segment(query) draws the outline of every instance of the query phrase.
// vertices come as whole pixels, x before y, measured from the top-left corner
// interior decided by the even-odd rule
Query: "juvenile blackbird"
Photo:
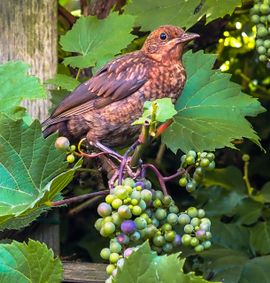
[[[185,70],[181,61],[184,45],[200,35],[186,33],[181,28],[168,25],[160,27],[152,32],[146,40],[141,50],[123,55],[112,60],[99,70],[97,74],[84,83],[80,85],[62,101],[47,120],[43,124],[45,137],[56,131],[72,140],[79,140],[85,136],[89,142],[97,141],[109,147],[122,147],[130,144],[138,137],[139,133],[140,127],[131,125],[136,119],[140,117],[143,111],[143,105],[145,101],[151,101],[159,98],[170,97],[174,103],[180,95],[185,83],[186,77]]]

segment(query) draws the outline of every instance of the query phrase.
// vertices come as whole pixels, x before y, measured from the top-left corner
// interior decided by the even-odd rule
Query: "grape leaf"
[[[167,120],[172,118],[177,112],[172,102],[171,98],[161,98],[163,99],[158,99],[152,102],[148,101],[147,100],[144,104],[144,111],[141,117],[132,123],[132,125],[143,124],[147,121],[151,120],[152,113],[153,111],[153,106],[152,108],[153,103],[157,105],[156,116],[155,121],[160,122],[164,122]]]
[[[201,276],[197,276],[193,273],[185,274],[183,271],[184,259],[179,259],[179,254],[174,254],[167,256],[168,255],[158,256],[155,251],[154,253],[151,249],[148,242],[146,242],[140,246],[137,251],[133,252],[125,261],[122,269],[119,269],[115,278],[113,282],[119,283],[123,282],[138,283],[158,283],[162,282],[179,283],[189,283],[193,282],[200,283],[210,282],[205,280]]]
[[[56,86],[69,91],[73,91],[80,83],[80,82],[70,76],[63,74],[56,74],[54,78],[52,79],[48,79],[46,82],[46,83],[55,85]]]
[[[62,49],[66,51],[79,53],[79,56],[68,57],[64,59],[64,64],[74,66],[72,67],[84,68],[96,65],[103,58],[111,58],[115,55],[120,53],[121,49],[125,48],[134,38],[134,36],[130,34],[134,23],[134,17],[130,15],[119,15],[116,13],[111,13],[106,19],[100,20],[93,16],[83,17],[79,18],[70,31],[68,31],[65,35],[61,37],[60,42]]]
[[[178,114],[173,117],[174,121],[171,125],[165,132],[163,136],[162,140],[174,153],[179,149],[185,152],[192,149],[196,151],[212,151],[218,148],[228,147],[235,148],[232,142],[235,139],[248,138],[258,145],[260,145],[259,138],[248,121],[244,118],[247,116],[254,116],[265,111],[257,99],[251,97],[241,92],[241,87],[230,81],[230,75],[212,69],[216,56],[212,54],[205,54],[202,51],[195,53],[188,52],[184,57],[184,63],[187,73],[187,81],[181,96],[177,101],[176,106]]]
[[[260,222],[250,229],[251,234],[250,239],[250,243],[255,250],[257,252],[263,255],[270,253],[270,223],[268,222]]]
[[[46,98],[46,94],[44,89],[40,83],[37,77],[26,75],[29,68],[27,64],[20,61],[11,61],[1,65],[0,66],[0,112],[12,117],[21,118],[25,113],[25,109],[19,106],[22,101],[26,99],[30,100],[35,99],[42,98]]]
[[[41,127],[38,121],[34,121],[30,126],[24,124],[22,120],[15,121],[3,116],[0,120],[0,211],[0,230],[8,228],[14,227],[14,221],[20,222],[20,226],[30,223],[24,220],[33,220],[34,215],[38,216],[46,206],[46,204],[54,199],[59,193],[72,179],[75,171],[81,165],[76,165],[73,169],[66,170],[67,165],[64,161],[64,154],[55,149],[54,144],[56,136],[52,135],[45,140],[42,135],[41,131]],[[17,221],[13,219],[19,217]]]
[[[125,8],[125,12],[136,16],[136,20],[135,24],[142,27],[143,30],[152,30],[161,25],[170,24],[187,28],[189,28],[205,15],[207,23],[217,18],[222,17],[233,12],[236,6],[241,6],[241,0],[226,0],[220,5],[220,0],[166,0],[168,1],[160,0],[134,0]]]
[[[204,264],[200,266],[202,268],[204,276],[211,276],[211,280],[220,280],[225,283],[253,283],[257,282],[264,283],[269,283],[270,271],[269,267],[270,263],[270,256],[266,256],[258,257],[251,259],[244,253],[230,249],[212,248],[211,250],[203,252],[201,256],[204,260]]]
[[[57,258],[55,258],[51,249],[48,249],[46,245],[37,241],[29,240],[28,244],[14,241],[10,244],[0,244],[0,282],[3,283],[18,282],[22,283],[39,282],[43,282],[54,283],[61,282],[63,271],[61,261]]]

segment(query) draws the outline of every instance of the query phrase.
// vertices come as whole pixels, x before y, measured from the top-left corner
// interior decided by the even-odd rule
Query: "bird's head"
[[[155,60],[161,62],[165,64],[168,63],[168,64],[179,60],[182,56],[183,51],[185,44],[194,39],[200,36],[194,33],[187,33],[182,29],[178,27],[170,25],[165,25],[158,28],[151,33],[147,38],[142,48],[143,52]]]

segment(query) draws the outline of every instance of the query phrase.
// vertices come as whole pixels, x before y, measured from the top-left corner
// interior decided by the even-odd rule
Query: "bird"
[[[190,33],[185,32],[182,28],[171,25],[164,25],[156,29],[149,34],[140,50],[132,52],[116,57],[102,67],[95,75],[85,82],[81,84],[72,92],[64,98],[54,110],[49,118],[42,123],[44,138],[55,132],[72,140],[78,141],[83,138],[92,143],[98,142],[108,147],[113,148],[128,146],[138,138],[140,131],[140,125],[130,125],[143,114],[144,102],[167,97],[171,98],[174,104],[181,94],[186,80],[186,73],[182,61],[182,56],[186,43],[198,37],[198,34]]]

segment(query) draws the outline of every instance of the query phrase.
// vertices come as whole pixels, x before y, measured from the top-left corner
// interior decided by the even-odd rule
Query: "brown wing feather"
[[[96,75],[86,82],[80,85],[61,102],[59,106],[55,109],[50,118],[46,120],[43,124],[44,127],[69,119],[70,116],[83,114],[94,109],[100,108],[129,96],[143,86],[147,80],[147,75],[145,71],[145,64],[147,64],[147,58],[141,55],[141,59],[134,64],[134,59],[138,57],[138,51],[115,59],[103,67]]]

